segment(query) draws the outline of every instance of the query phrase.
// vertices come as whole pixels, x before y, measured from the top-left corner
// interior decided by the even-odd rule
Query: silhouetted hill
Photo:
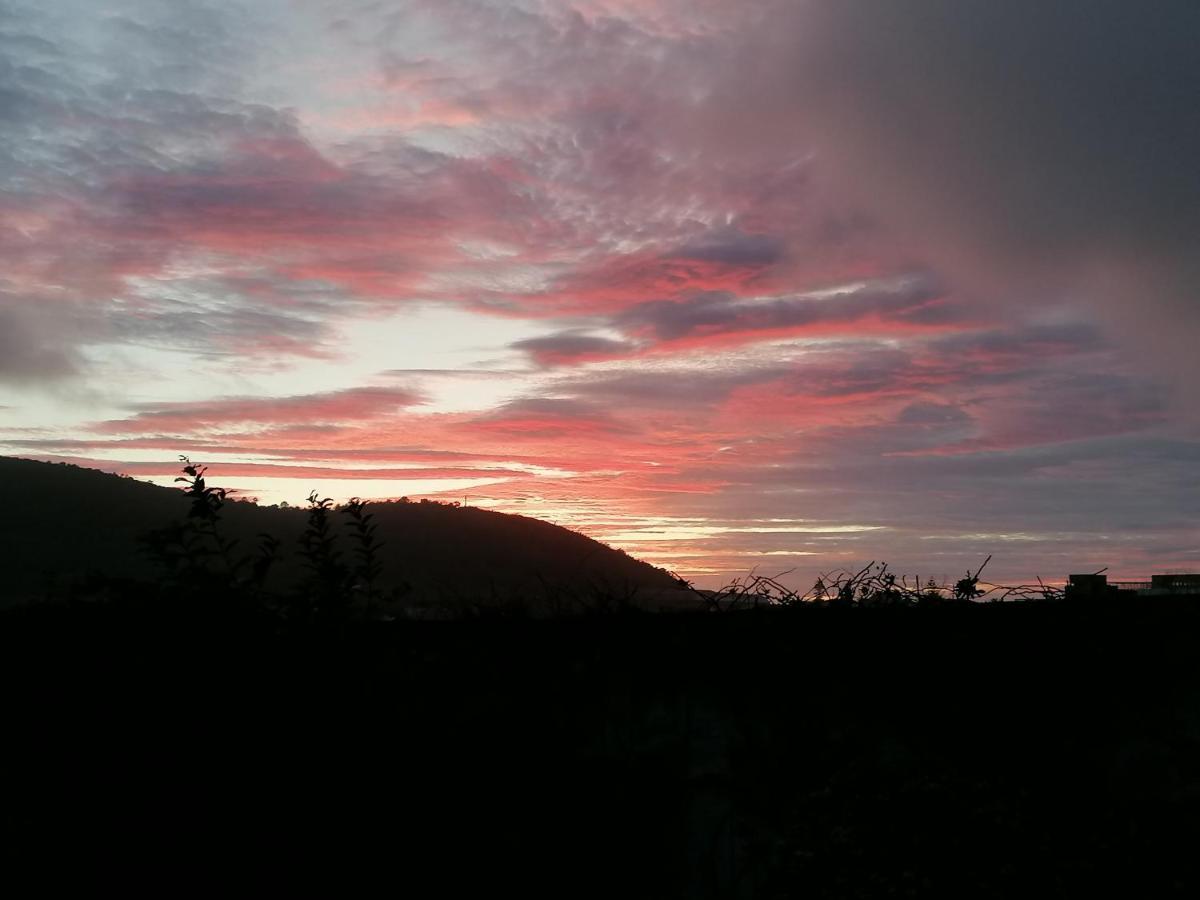
[[[380,588],[386,593],[407,584],[407,602],[424,604],[521,603],[552,606],[566,600],[587,603],[603,597],[626,598],[651,606],[689,602],[667,573],[580,534],[537,519],[435,503],[371,503],[384,547]],[[71,589],[92,577],[153,581],[161,574],[140,540],[147,532],[186,518],[189,503],[183,492],[72,465],[0,457],[0,490],[6,514],[0,517],[0,556],[6,575],[0,598],[35,599]],[[271,573],[271,588],[285,591],[302,577],[301,561],[294,554],[307,517],[303,508],[260,507],[251,503],[229,502],[222,511],[222,532],[238,541],[237,552],[250,555],[263,532],[279,538],[284,557]],[[221,485],[219,468],[211,472],[211,484]],[[334,514],[335,525],[341,531],[343,517]],[[350,557],[350,545],[342,541],[343,554]]]

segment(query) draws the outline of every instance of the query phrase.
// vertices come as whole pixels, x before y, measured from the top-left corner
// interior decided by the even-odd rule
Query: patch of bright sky
[[[77,426],[80,421],[93,421],[97,416],[97,411],[109,409],[109,391],[98,389],[90,382],[82,384],[64,384],[48,388],[11,386],[0,390],[0,440],[5,433],[22,432],[39,432],[52,433],[58,429]],[[22,434],[28,438],[34,434]]]
[[[37,430],[48,436],[61,429],[78,430],[99,421],[123,418],[137,405],[201,401],[234,396],[279,397],[332,392],[373,383],[410,384],[428,399],[421,412],[453,412],[489,409],[517,395],[534,373],[521,373],[527,363],[523,355],[507,348],[510,343],[547,333],[545,326],[518,319],[486,316],[446,306],[418,305],[390,314],[352,320],[342,324],[336,356],[329,358],[294,357],[271,367],[257,367],[253,359],[126,343],[93,345],[85,350],[90,384],[104,384],[103,392],[88,387],[52,392],[11,387],[0,389],[0,426],[9,432]],[[407,375],[395,370],[421,370]]]
[[[607,534],[606,539],[620,543],[638,543],[648,541],[687,541],[729,534],[843,534],[882,530],[885,526],[849,525],[797,526],[777,527],[737,527],[718,525],[685,524],[681,525],[653,525],[640,529]]]
[[[347,471],[368,471],[381,468],[398,470],[409,469],[429,469],[429,462],[409,462],[388,460],[384,462],[346,460],[332,452],[327,459],[293,459],[285,454],[257,453],[248,450],[224,451],[217,449],[192,450],[191,456],[207,465],[216,467],[223,463],[257,463],[266,465],[281,464],[294,468],[325,469],[332,465]],[[492,485],[509,479],[490,476],[489,471],[519,472],[545,479],[563,479],[575,477],[577,473],[566,470],[498,459],[469,463],[459,467],[479,474],[479,479]],[[126,447],[119,441],[114,441],[111,448],[93,444],[86,448],[87,459],[115,463],[105,471],[122,472],[121,463],[162,463],[168,455],[163,449]],[[58,448],[48,444],[46,451],[69,452],[69,447]],[[160,476],[149,476],[143,479],[157,483]],[[28,450],[18,451],[14,449],[15,455],[28,455]],[[427,492],[442,490],[437,486],[429,488]],[[352,484],[362,483],[365,479],[353,479]],[[219,469],[214,468],[214,474],[219,476]],[[6,446],[0,439],[0,448]],[[170,456],[172,466],[175,458]],[[330,479],[321,479],[322,484]]]
[[[595,501],[567,501],[539,496],[532,496],[519,500],[512,498],[475,499],[473,504],[506,512],[529,513],[567,527],[579,527],[585,524],[588,534],[601,540],[628,548],[646,543],[687,542],[729,534],[793,534],[809,536],[849,535],[884,530],[885,526],[858,524],[827,524],[805,520],[771,519],[714,524],[710,521],[679,517],[626,515],[605,509]]]
[[[424,376],[429,383],[422,386],[429,394],[429,403],[421,409],[430,412],[448,412],[489,408],[509,398],[521,383],[521,377],[511,373],[527,365],[523,355],[509,349],[507,345],[545,333],[545,326],[523,320],[486,316],[448,307],[426,306],[384,319],[360,320],[347,324],[343,330],[345,349],[340,360],[312,373],[315,385],[330,385],[330,379],[342,379],[349,388],[376,373],[403,369],[446,370],[446,377]],[[487,378],[459,378],[454,375],[462,371],[491,372]]]
[[[473,291],[492,291],[506,293],[534,295],[549,288],[555,275],[562,272],[561,264],[536,264],[517,262],[503,264],[492,259],[486,269],[467,268],[451,271],[434,272],[426,279],[425,284],[431,291],[453,293],[457,292],[466,293]]]
[[[408,378],[430,401],[420,409],[426,412],[448,412],[489,408],[513,395],[522,381],[513,371],[526,364],[523,356],[506,348],[511,343],[543,333],[544,328],[521,320],[487,317],[444,306],[415,306],[393,314],[351,320],[341,325],[336,354],[329,358],[293,357],[282,365],[258,369],[252,361],[227,356],[213,357],[177,350],[125,345],[104,346],[93,351],[107,384],[112,385],[112,413],[139,403],[187,402],[225,396],[280,397],[324,393],[359,387],[395,370],[423,370]],[[462,372],[493,372],[487,378],[459,378]]]

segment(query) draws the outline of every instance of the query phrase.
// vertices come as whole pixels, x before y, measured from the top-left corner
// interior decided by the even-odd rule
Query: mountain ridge
[[[401,594],[408,605],[462,605],[517,602],[535,605],[573,598],[665,599],[667,606],[686,605],[672,575],[582,534],[535,518],[435,502],[379,501],[367,506],[378,524],[384,567],[378,584],[385,593]],[[0,517],[0,549],[9,601],[39,599],[90,577],[153,581],[161,574],[140,539],[151,531],[186,519],[189,501],[183,491],[67,463],[0,457],[0,493],[9,514]],[[277,537],[285,557],[272,573],[273,590],[291,591],[304,575],[296,554],[307,517],[304,507],[279,508],[242,501],[224,504],[220,527],[236,544],[239,555],[250,555],[263,532]],[[341,515],[333,515],[344,557],[351,553]],[[209,483],[220,484],[220,471],[214,470]]]

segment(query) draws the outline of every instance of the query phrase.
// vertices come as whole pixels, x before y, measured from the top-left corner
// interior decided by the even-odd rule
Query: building
[[[1186,594],[1200,594],[1200,574],[1161,574],[1151,576],[1151,593]]]
[[[1195,594],[1200,596],[1200,574],[1168,573],[1152,575],[1149,581],[1109,581],[1105,574],[1069,574],[1066,596],[1070,598],[1091,598],[1133,596],[1174,596]]]

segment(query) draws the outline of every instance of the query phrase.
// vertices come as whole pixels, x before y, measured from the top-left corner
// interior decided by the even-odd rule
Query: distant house
[[[1151,576],[1151,593],[1186,594],[1200,594],[1200,574],[1160,574]]]
[[[1116,589],[1107,583],[1107,576],[1102,574],[1070,574],[1068,578],[1067,595],[1073,597],[1084,597],[1103,596]]]
[[[1149,581],[1109,581],[1105,574],[1073,574],[1068,576],[1067,596],[1073,598],[1090,598],[1132,596],[1171,596],[1200,594],[1200,574],[1168,573],[1152,575]]]

